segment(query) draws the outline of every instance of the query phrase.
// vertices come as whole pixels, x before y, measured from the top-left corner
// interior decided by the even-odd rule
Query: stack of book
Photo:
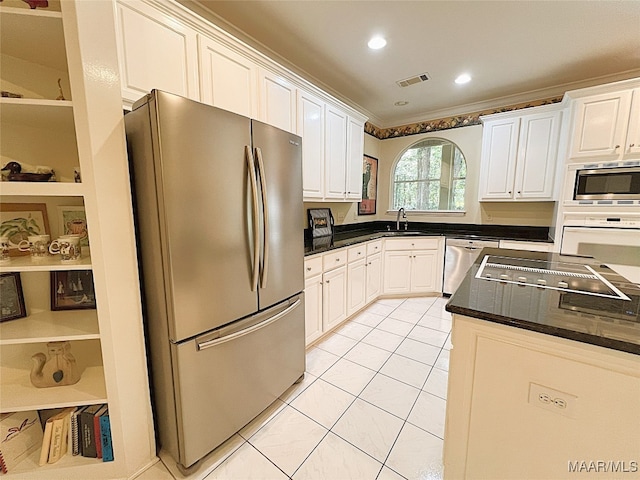
[[[56,462],[70,450],[73,455],[79,455],[92,458],[101,458],[104,462],[113,461],[113,453],[108,408],[106,404],[99,404],[79,407],[42,411],[40,415],[44,428],[40,461],[40,465]]]

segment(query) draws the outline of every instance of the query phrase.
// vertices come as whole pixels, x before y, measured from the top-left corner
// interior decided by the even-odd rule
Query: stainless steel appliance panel
[[[484,247],[498,248],[500,242],[485,240],[472,240],[461,238],[445,238],[445,259],[444,274],[443,293],[450,295],[454,293],[464,278],[467,272],[478,256]]]
[[[187,468],[244,426],[277,398],[305,372],[305,351],[304,342],[291,340],[304,337],[304,311],[303,294],[228,328],[171,347],[176,367],[176,398],[178,409],[178,428],[180,432],[179,462]]]
[[[142,215],[158,215],[162,258],[167,302],[170,340],[180,341],[251,314],[257,310],[257,296],[251,284],[253,270],[251,250],[253,242],[248,201],[250,188],[248,169],[244,156],[244,146],[251,145],[250,120],[241,116],[163,92],[154,91],[149,99],[154,159],[133,156],[139,162],[154,162],[157,205],[146,205]],[[151,237],[143,228],[140,236],[143,244]]]
[[[300,137],[254,120],[252,124],[253,147],[263,202],[263,225],[265,238],[262,247],[259,298],[260,310],[300,292],[304,289],[303,264],[304,260],[304,237],[300,222],[304,213],[302,197],[302,166],[301,162],[302,142]]]

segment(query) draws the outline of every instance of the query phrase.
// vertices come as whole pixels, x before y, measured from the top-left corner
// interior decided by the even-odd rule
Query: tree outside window
[[[403,206],[406,210],[423,211],[464,211],[464,195],[466,183],[466,162],[462,153],[456,145],[446,139],[428,139],[419,142],[410,147],[402,154],[395,167],[392,174],[393,191],[392,196],[392,207],[395,211]]]

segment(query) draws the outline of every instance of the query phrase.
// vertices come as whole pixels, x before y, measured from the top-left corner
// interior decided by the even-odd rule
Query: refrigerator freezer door
[[[272,403],[304,373],[305,365],[304,334],[304,296],[300,295],[251,318],[240,321],[239,329],[231,325],[226,331],[212,333],[171,347],[176,369],[175,376],[179,439],[179,462],[187,468],[215,448],[240,429]]]
[[[164,301],[167,320],[170,340],[176,342],[192,337],[253,313],[257,310],[257,293],[252,289],[253,237],[250,178],[244,148],[251,144],[250,119],[161,91],[153,91],[146,104],[126,116],[146,115],[146,126],[132,118],[126,126],[136,182],[137,209],[147,303]],[[166,328],[159,319],[149,318],[149,322],[160,328]],[[151,134],[140,133],[139,129],[150,129]]]
[[[259,299],[260,309],[266,308],[304,290],[303,266],[304,256],[304,237],[301,223],[305,217],[302,198],[302,150],[300,137],[254,120],[252,124],[253,144],[258,171],[262,182],[263,214],[266,224],[262,226],[265,236],[262,253]]]

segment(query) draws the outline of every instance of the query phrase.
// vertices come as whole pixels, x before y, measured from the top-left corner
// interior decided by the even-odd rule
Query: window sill
[[[439,216],[465,216],[467,211],[453,210],[430,210],[426,211],[418,210],[406,210],[406,215],[416,215]],[[387,215],[393,215],[397,214],[397,210],[387,210]]]

